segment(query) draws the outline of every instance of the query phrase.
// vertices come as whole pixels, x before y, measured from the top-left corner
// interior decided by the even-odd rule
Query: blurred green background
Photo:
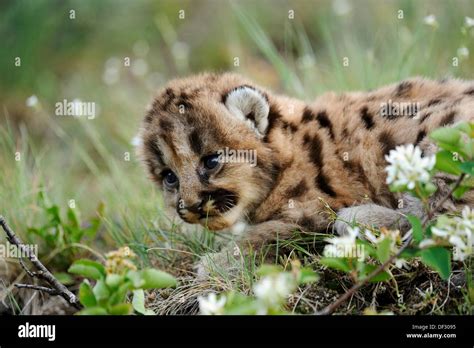
[[[349,0],[322,1],[296,0],[229,1],[219,0],[172,1],[102,1],[84,0],[70,1],[18,0],[0,2],[0,35],[2,44],[0,54],[0,210],[17,232],[24,234],[28,227],[39,225],[44,218],[37,194],[43,191],[50,201],[65,209],[74,200],[76,209],[86,216],[94,213],[99,202],[104,202],[106,227],[93,246],[106,250],[117,244],[129,244],[138,249],[154,243],[162,220],[160,195],[147,179],[135,156],[132,141],[146,106],[156,90],[171,78],[203,71],[235,71],[246,75],[258,83],[277,91],[308,99],[329,90],[371,89],[415,74],[439,78],[449,75],[471,79],[473,60],[469,52],[473,50],[472,24],[466,16],[474,17],[474,2],[431,0],[407,1]],[[96,119],[59,116],[54,115],[54,104],[64,99],[96,102]],[[16,57],[21,58],[21,66],[15,66]],[[349,65],[342,65],[347,56]]]

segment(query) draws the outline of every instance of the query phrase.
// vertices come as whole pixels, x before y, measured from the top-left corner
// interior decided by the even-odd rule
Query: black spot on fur
[[[150,138],[151,139],[146,140],[144,144],[147,150],[154,155],[157,161],[162,165],[164,165],[163,158],[163,154],[159,148],[157,142]]]
[[[297,125],[295,125],[291,123],[290,124],[289,126],[292,133],[295,133],[298,129]]]
[[[322,111],[317,114],[316,118],[320,126],[327,129],[332,140],[333,139],[335,138],[332,124],[328,117],[327,113],[324,111]]]
[[[159,125],[162,130],[163,131],[169,133],[167,132],[172,132],[174,128],[172,123],[169,121],[164,119],[160,119],[159,121]]]
[[[349,133],[347,128],[344,128],[342,132],[342,136],[343,138],[347,138],[349,135]]]
[[[306,146],[308,145],[311,140],[311,138],[309,134],[310,133],[305,133],[303,137],[303,145]]]
[[[164,110],[168,109],[168,107],[172,104],[174,99],[175,99],[175,95],[172,89],[171,88],[167,88],[164,93],[163,99],[164,98],[163,102],[162,107]]]
[[[379,136],[378,139],[381,144],[382,148],[384,154],[388,154],[390,150],[395,148],[397,144],[390,133],[386,131],[382,131]]]
[[[307,107],[304,108],[302,119],[302,123],[307,123],[315,119],[316,118],[313,112]]]
[[[321,170],[315,179],[315,183],[318,188],[322,191],[328,195],[332,197],[336,197],[336,193],[333,188],[332,188],[328,178]]]
[[[321,168],[323,163],[322,160],[322,156],[323,144],[319,137],[316,134],[311,141],[311,142],[307,143],[307,149],[308,147],[310,161],[318,168]]]
[[[420,124],[424,122],[424,121],[432,115],[430,114],[432,113],[428,112],[426,113],[422,116],[420,120]]]
[[[373,116],[373,115],[368,112],[368,110],[367,106],[365,106],[361,109],[360,114],[360,115],[366,129],[368,130],[372,129],[374,125]]]
[[[203,146],[199,132],[197,130],[193,130],[189,135],[188,139],[189,141],[190,146],[193,152],[199,155],[200,153],[201,155]]]
[[[413,83],[409,81],[403,81],[396,87],[395,94],[396,97],[406,97],[409,93],[413,85]]]
[[[145,119],[144,119],[146,123],[151,123],[151,122],[153,118],[154,114],[152,111],[150,111],[145,115]]]
[[[474,96],[474,88],[471,88],[467,90],[464,92],[465,95]]]
[[[456,115],[457,114],[453,111],[450,112],[444,116],[440,122],[439,126],[442,127],[446,126],[447,125],[452,124]]]
[[[438,104],[441,103],[441,99],[437,98],[435,99],[433,99],[428,102],[427,107],[430,107]]]
[[[263,140],[268,143],[268,137],[271,131],[274,129],[278,122],[281,118],[282,117],[278,107],[273,104],[270,104],[268,118],[268,124],[267,131],[265,135]]]
[[[426,136],[426,131],[422,130],[420,130],[417,135],[416,142],[415,140],[415,145],[418,145]]]
[[[304,179],[302,179],[298,184],[294,186],[289,188],[286,192],[286,197],[290,198],[294,198],[302,196],[308,189],[307,185]]]

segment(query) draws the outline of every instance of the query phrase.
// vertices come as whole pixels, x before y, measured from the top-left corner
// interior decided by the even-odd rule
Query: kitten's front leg
[[[404,194],[402,197],[401,207],[398,209],[393,209],[374,204],[366,204],[342,209],[338,211],[338,217],[334,225],[334,229],[337,234],[343,235],[347,232],[347,228],[353,223],[358,223],[362,225],[378,228],[384,227],[391,228],[395,228],[405,232],[411,227],[406,217],[408,215],[413,215],[420,218],[424,215],[424,211],[421,201],[409,194]]]
[[[271,220],[259,224],[248,226],[241,234],[240,238],[231,242],[219,252],[206,254],[202,256],[200,260],[195,267],[197,278],[201,279],[205,279],[212,275],[218,276],[221,275],[236,275],[244,266],[246,258],[251,251],[258,251],[266,244],[274,242],[283,239],[287,239],[300,227],[296,224],[277,220]]]

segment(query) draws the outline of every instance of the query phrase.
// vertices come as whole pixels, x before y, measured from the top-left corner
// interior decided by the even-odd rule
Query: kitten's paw
[[[239,248],[237,247],[232,249],[226,248],[219,252],[206,254],[201,257],[200,261],[195,264],[194,269],[195,270],[197,279],[202,280],[208,279],[212,276],[221,277],[225,277],[232,276],[238,273],[238,271],[242,269],[243,263],[243,259]]]

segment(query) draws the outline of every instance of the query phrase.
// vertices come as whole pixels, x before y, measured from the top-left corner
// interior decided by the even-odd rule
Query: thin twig
[[[32,272],[26,268],[25,264],[21,262],[22,266],[29,275],[33,275],[34,277],[43,279],[52,287],[50,288],[33,286],[23,286],[27,284],[16,284],[15,286],[22,288],[29,288],[47,292],[53,295],[58,295],[64,298],[71,305],[78,309],[82,308],[77,297],[65,286],[56,279],[53,275],[41,262],[28,246],[22,243],[22,242],[8,225],[3,216],[0,215],[0,224],[7,236],[8,241],[12,244],[16,245],[20,250],[21,254],[26,254],[28,258],[38,271],[39,272]]]
[[[320,311],[315,313],[317,315],[327,315],[331,314],[343,303],[348,299],[354,295],[360,288],[366,284],[373,278],[379,274],[402,254],[405,249],[409,246],[412,240],[412,236],[410,235],[400,249],[385,262],[378,267],[371,273],[365,278],[360,281],[354,285],[334,302],[330,304],[324,308]],[[454,185],[446,196],[438,202],[434,208],[429,211],[427,215],[423,218],[422,223],[423,226],[433,217],[434,213],[440,209],[444,203],[453,193],[459,186],[466,175],[463,172],[459,177]]]
[[[19,288],[23,288],[36,290],[45,292],[51,295],[57,295],[61,294],[58,292],[58,290],[41,286],[39,286],[31,284],[15,284],[15,287]]]

